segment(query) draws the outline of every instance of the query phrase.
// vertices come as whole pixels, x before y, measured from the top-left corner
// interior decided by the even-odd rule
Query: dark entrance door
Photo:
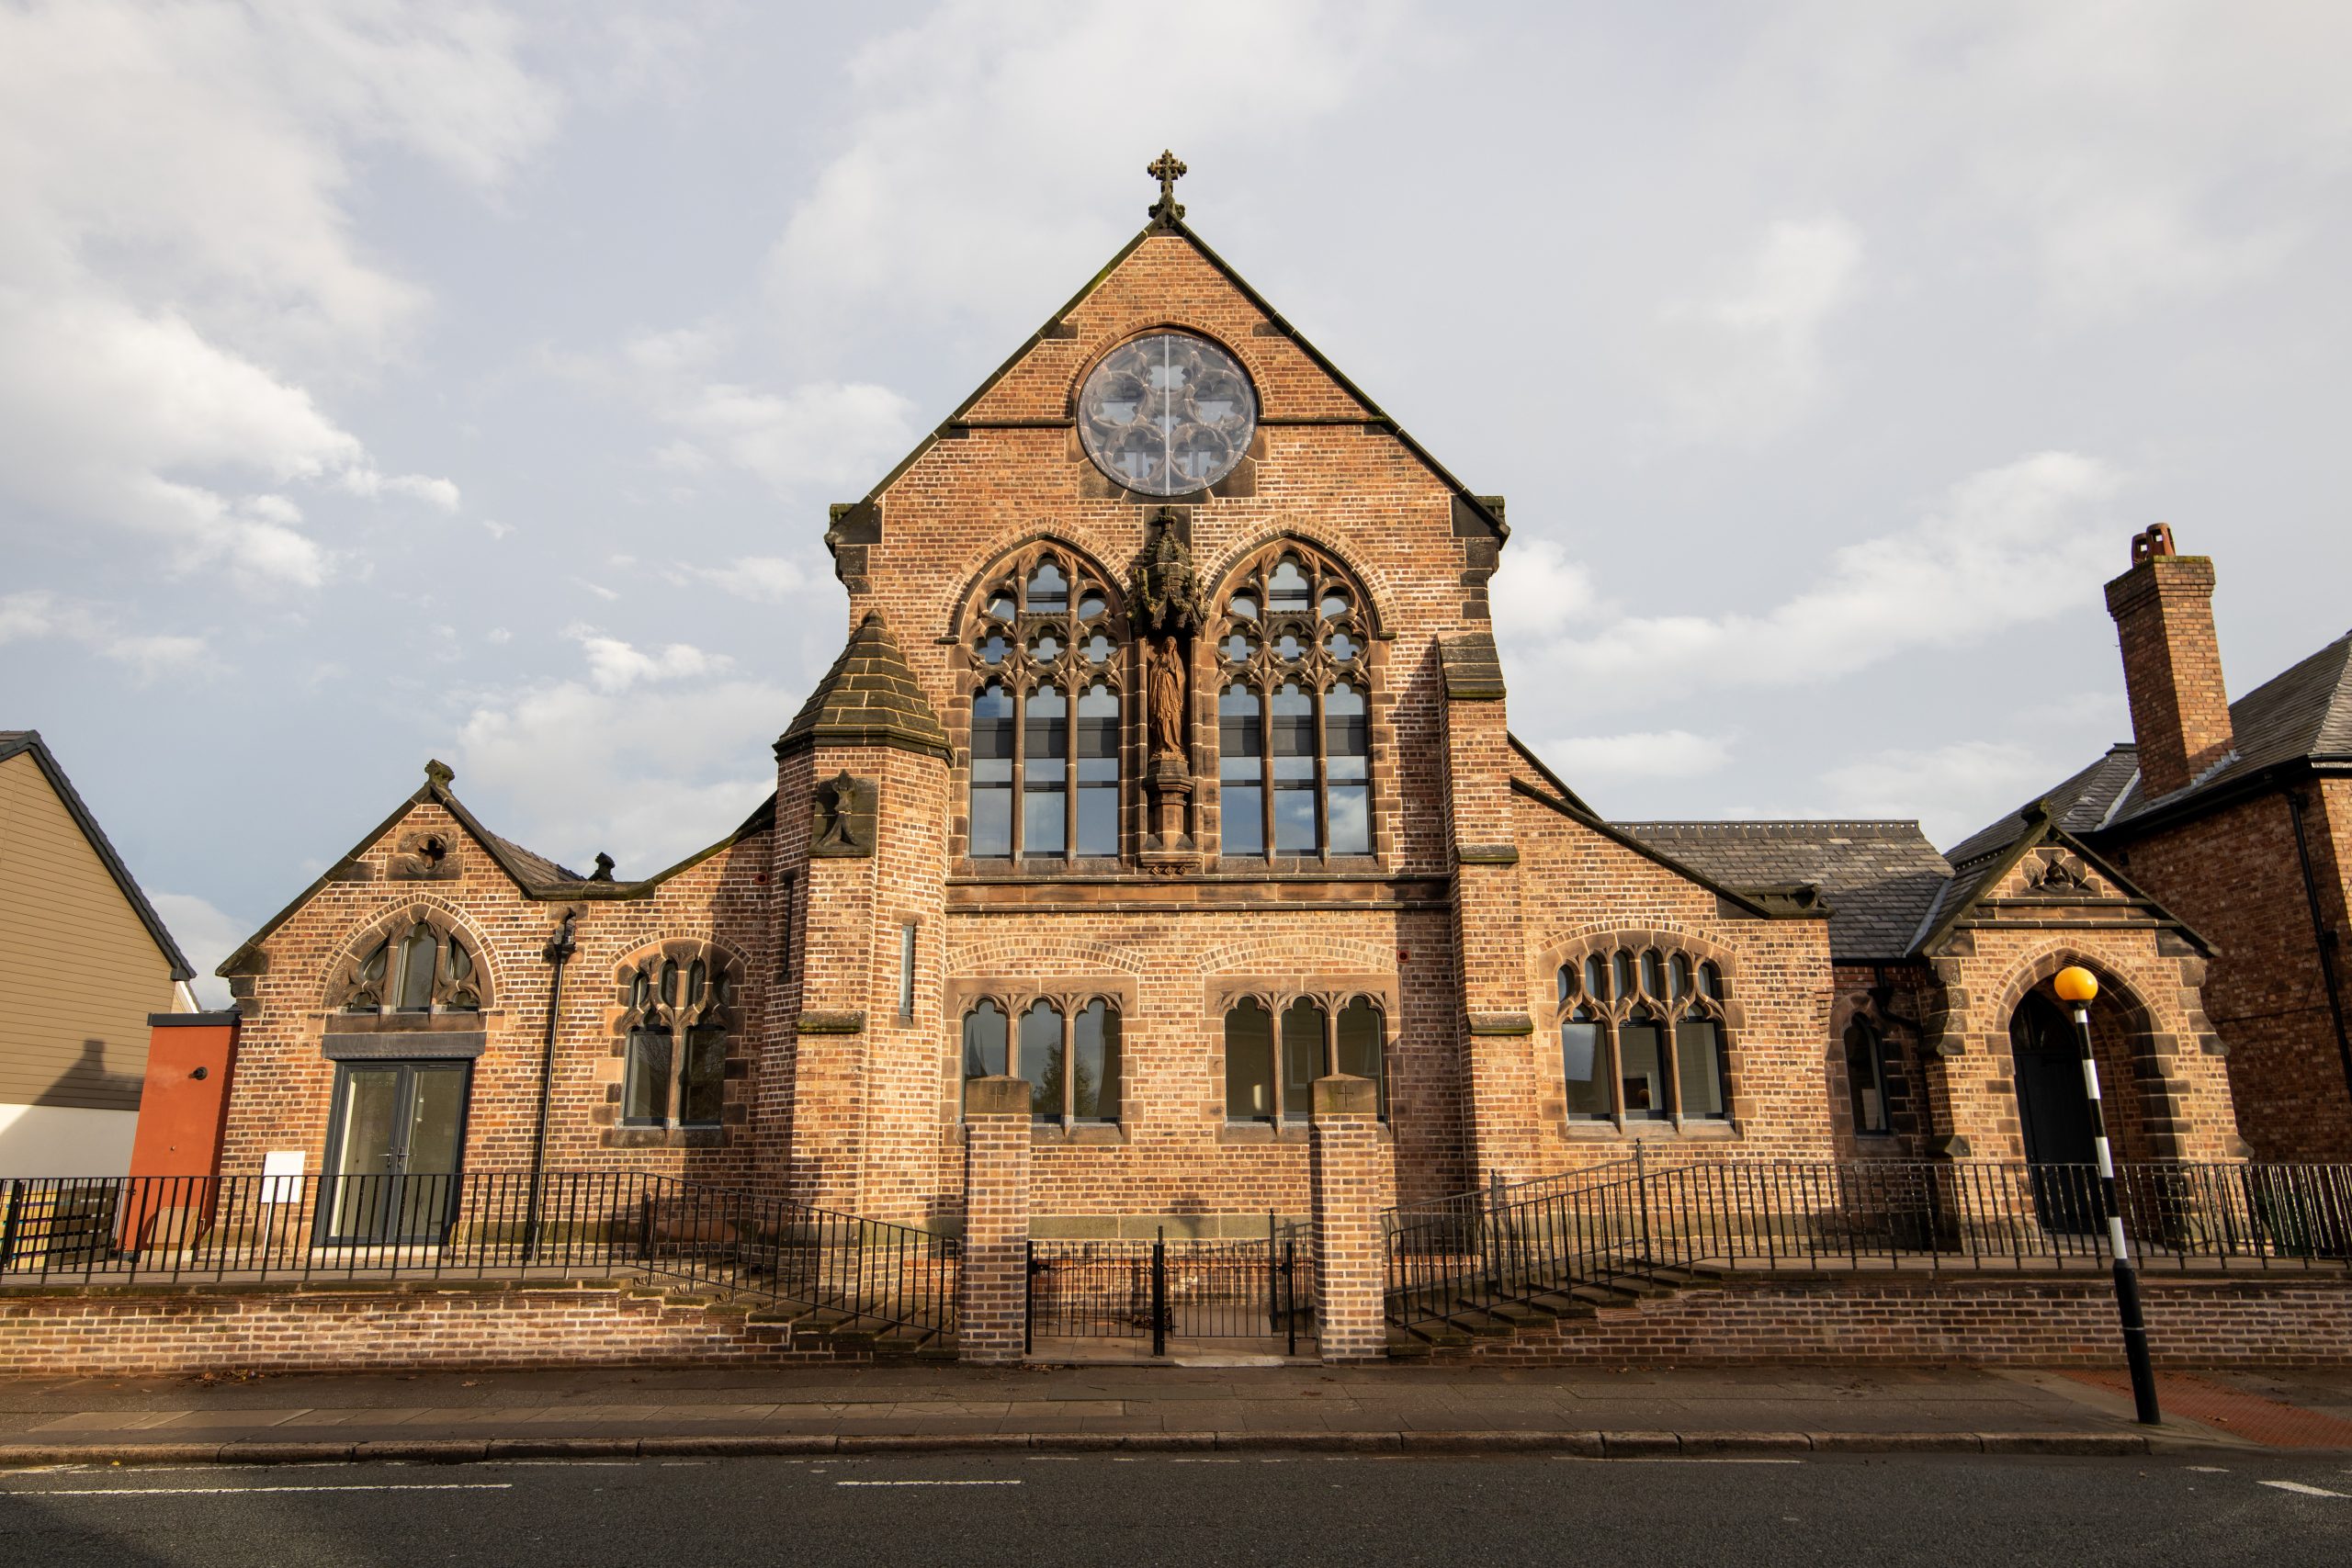
[[[438,1244],[454,1212],[469,1074],[469,1062],[347,1062],[338,1066],[327,1166],[317,1217],[321,1241],[334,1245]]]
[[[2013,1016],[2010,1033],[2020,1121],[2037,1211],[2045,1226],[2072,1233],[2091,1233],[2099,1229],[2093,1119],[2074,1025],[2056,1002],[2034,991],[2021,1000]]]

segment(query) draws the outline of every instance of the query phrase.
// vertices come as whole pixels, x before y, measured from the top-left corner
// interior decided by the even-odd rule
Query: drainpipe
[[[525,1235],[522,1258],[526,1265],[535,1260],[537,1249],[547,1141],[550,1113],[552,1077],[564,965],[577,949],[571,929],[578,911],[568,909],[542,953],[551,969]]]
[[[2317,953],[2347,1094],[2352,1097],[2352,1037],[2347,1036],[2346,1022],[2334,963],[2336,934],[2326,925],[2308,845],[2305,820],[2306,797],[2300,792],[2290,790],[2286,795],[2292,818],[2297,851]]]

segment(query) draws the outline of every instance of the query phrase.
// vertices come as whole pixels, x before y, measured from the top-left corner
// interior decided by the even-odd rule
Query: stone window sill
[[[599,1140],[604,1147],[628,1149],[687,1148],[710,1148],[726,1146],[729,1140],[724,1127],[625,1126],[606,1127]]]
[[[1745,1136],[1736,1122],[1709,1120],[1677,1124],[1670,1121],[1629,1122],[1623,1126],[1610,1121],[1565,1121],[1559,1124],[1565,1137],[1574,1141],[1637,1142],[1736,1142]]]
[[[1216,1141],[1221,1145],[1305,1145],[1309,1141],[1309,1125],[1305,1122],[1286,1122],[1278,1129],[1271,1123],[1228,1122],[1220,1125]],[[1384,1118],[1376,1124],[1380,1141],[1393,1143],[1393,1130]]]
[[[1124,1146],[1127,1141],[1124,1127],[1117,1123],[1095,1122],[1065,1124],[1051,1122],[1032,1122],[1033,1146]]]

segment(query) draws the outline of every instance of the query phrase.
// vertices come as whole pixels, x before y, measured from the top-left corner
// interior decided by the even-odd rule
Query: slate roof
[[[893,746],[945,758],[951,757],[947,733],[878,612],[869,612],[851,635],[839,657],[775,744],[779,754],[798,746],[820,743]]]
[[[1765,820],[1761,821],[1626,821],[1615,826],[1720,882],[1742,889],[1809,883],[1818,888],[1831,909],[1828,932],[1833,958],[1851,962],[1905,957],[1951,874],[1951,868],[1913,820]]]
[[[2163,797],[2143,795],[2134,745],[2114,745],[2103,757],[2042,795],[2058,827],[2076,836],[2127,828],[2139,818],[2194,807],[2203,797],[2223,798],[2235,785],[2252,783],[2267,770],[2293,762],[2352,763],[2352,633],[2347,633],[2231,704],[2233,750],[2202,776]],[[2019,813],[2011,812],[1947,852],[1955,866],[1963,867],[2008,847],[2025,829]]]
[[[773,793],[733,831],[708,847],[644,878],[632,881],[601,880],[577,873],[487,829],[450,790],[451,773],[438,762],[428,764],[426,782],[325,872],[242,943],[215,971],[223,976],[240,973],[268,937],[418,806],[431,804],[444,807],[515,882],[526,897],[537,900],[608,900],[647,897],[664,881],[774,823],[775,799]]]
[[[29,752],[62,805],[76,824],[165,959],[174,981],[193,979],[195,971],[155,910],[74,788],[37,730],[0,730],[0,761]]]

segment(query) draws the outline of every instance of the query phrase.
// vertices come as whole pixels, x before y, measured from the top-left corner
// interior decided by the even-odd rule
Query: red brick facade
[[[2092,961],[2116,986],[2115,1071],[2145,1086],[2144,1151],[2225,1158],[2235,1133],[2196,996],[2203,958],[2112,887],[2011,919],[1993,912],[1900,976],[1902,1134],[1866,1148],[1852,1129],[1838,1032],[1877,976],[1837,968],[1817,902],[1718,885],[1594,818],[1511,740],[1485,594],[1507,538],[1500,501],[1464,491],[1179,223],[1150,229],[829,535],[855,632],[839,665],[779,744],[774,809],[673,875],[620,885],[574,877],[487,837],[437,780],[228,964],[246,1016],[223,1168],[249,1173],[278,1149],[326,1169],[337,1039],[347,1061],[474,1035],[464,1168],[526,1169],[537,1124],[556,930],[571,917],[545,1134],[549,1169],[642,1168],[771,1188],[867,1216],[949,1229],[966,1222],[965,1015],[984,1005],[1010,1017],[1011,1055],[978,1070],[1018,1073],[1020,1019],[1036,1002],[1116,1012],[1120,1087],[1107,1115],[1029,1129],[1026,1213],[1039,1235],[1114,1216],[1201,1231],[1310,1209],[1307,1119],[1234,1114],[1227,1019],[1254,1010],[1329,1032],[1300,1057],[1306,1078],[1367,1070],[1329,1058],[1363,1047],[1335,1021],[1374,1016],[1382,1114],[1348,1134],[1351,1190],[1376,1206],[1618,1158],[1636,1137],[1725,1156],[2017,1155],[2014,1104],[2003,1109],[2007,1010],[2062,959]],[[1293,556],[1315,577],[1333,638],[1280,656],[1367,697],[1362,791],[1346,795],[1333,688],[1314,687],[1322,850],[1252,852],[1221,710],[1238,652],[1276,603],[1235,610],[1235,585]],[[1117,696],[1115,850],[1044,863],[978,853],[976,693],[1048,666]],[[1166,330],[1206,339],[1243,367],[1259,417],[1245,456],[1206,490],[1160,499],[1123,489],[1087,456],[1073,409],[1091,367],[1137,334]],[[1574,1120],[1563,1100],[1560,976],[1593,961],[1670,968],[1675,1009],[1721,1046],[1720,1109],[1704,1073],[1670,1086],[1675,1115]],[[715,1126],[628,1126],[627,1027],[647,1006],[630,978],[646,961],[714,976],[704,1017],[725,1030],[726,1072]],[[346,1005],[372,944],[422,922],[472,954],[480,1009],[355,1019]],[[1024,648],[988,644],[1003,562],[1038,560],[1041,543],[1074,579],[1104,586],[1115,643],[1099,661],[1003,621]],[[1157,547],[1182,553],[1198,604],[1148,635],[1135,563]],[[1146,649],[1178,649],[1184,702],[1159,730]]]

